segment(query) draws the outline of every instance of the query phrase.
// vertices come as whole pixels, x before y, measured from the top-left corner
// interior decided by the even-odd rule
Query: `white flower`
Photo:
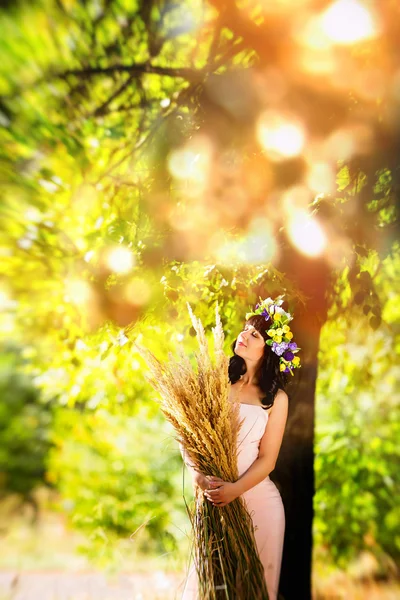
[[[118,342],[120,346],[122,346],[128,342],[129,340],[125,335],[123,331],[118,332],[117,341]]]
[[[79,339],[78,338],[75,344],[75,349],[79,351],[80,350],[86,350],[88,347],[83,340]]]
[[[105,352],[108,348],[108,342],[104,341],[100,344],[99,348],[100,352]]]

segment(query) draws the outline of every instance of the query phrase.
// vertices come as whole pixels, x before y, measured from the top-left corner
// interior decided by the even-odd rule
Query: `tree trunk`
[[[310,298],[304,308],[300,305],[296,309],[291,327],[296,342],[301,349],[302,367],[295,374],[287,390],[289,398],[289,410],[288,421],[281,449],[275,470],[270,475],[280,490],[285,508],[286,525],[279,592],[283,600],[310,600],[312,596],[311,576],[312,572],[312,534],[314,483],[314,437],[315,391],[318,365],[317,360],[321,327],[326,320],[327,308],[327,290],[329,286],[330,269],[323,260],[314,258],[310,259],[288,249],[284,251],[278,269],[286,274],[289,279],[298,285],[302,292]]]

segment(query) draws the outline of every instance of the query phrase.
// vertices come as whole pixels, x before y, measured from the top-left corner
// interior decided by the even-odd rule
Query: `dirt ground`
[[[175,574],[168,575],[161,571],[155,572],[150,576],[146,574],[129,574],[121,573],[112,577],[107,577],[99,572],[82,572],[76,573],[54,572],[24,572],[0,571],[0,600],[7,600],[151,600],[179,600],[183,589],[183,578]]]
[[[81,572],[39,571],[17,572],[2,570],[0,574],[0,600],[180,600],[182,592],[184,576],[157,571],[150,574],[136,574],[120,573],[116,575],[107,577],[103,574],[98,572]],[[314,590],[313,600],[400,600],[400,584],[377,583],[359,584],[343,580],[332,583],[329,587]]]

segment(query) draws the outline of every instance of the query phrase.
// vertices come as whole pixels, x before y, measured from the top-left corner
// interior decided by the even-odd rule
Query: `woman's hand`
[[[194,479],[194,483],[202,489],[203,491],[209,489],[210,486],[209,477],[199,472],[195,472]]]
[[[209,488],[204,491],[205,496],[213,505],[217,506],[222,507],[233,501],[235,499],[240,495],[234,483],[225,481],[220,478],[211,476],[208,478],[209,482]]]

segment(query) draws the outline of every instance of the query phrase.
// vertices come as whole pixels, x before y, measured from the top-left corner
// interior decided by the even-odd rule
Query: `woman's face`
[[[239,334],[234,349],[235,353],[243,358],[248,358],[252,360],[257,360],[263,356],[265,345],[265,341],[263,337],[253,325],[246,323],[243,329]]]

